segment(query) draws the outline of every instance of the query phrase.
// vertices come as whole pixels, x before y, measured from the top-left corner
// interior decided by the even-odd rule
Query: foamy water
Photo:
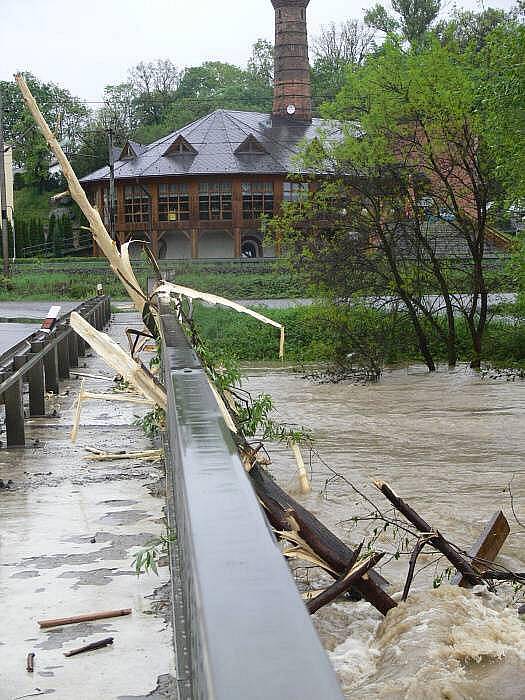
[[[281,420],[302,424],[313,429],[317,448],[326,463],[380,503],[382,496],[371,487],[372,478],[384,479],[428,521],[456,543],[467,548],[477,539],[483,526],[497,508],[504,510],[512,529],[498,561],[515,570],[525,571],[525,536],[513,518],[507,486],[511,481],[517,515],[525,516],[525,383],[484,382],[466,370],[429,375],[420,371],[387,373],[377,386],[315,385],[286,370],[249,370],[246,385],[254,394],[265,391],[273,395]],[[313,618],[339,677],[347,699],[374,698],[428,700],[525,700],[525,623],[518,618],[508,587],[500,597],[445,584],[434,590],[431,584],[442,564],[429,566],[415,578],[409,598],[384,618],[367,603],[339,601],[320,610]],[[301,501],[345,540],[355,545],[365,533],[365,524],[354,528],[348,521],[362,507],[354,493],[339,480],[327,482],[331,474],[315,457],[311,463],[313,491]],[[295,466],[287,449],[277,445],[272,452],[272,471],[280,483],[297,497]],[[398,598],[404,583],[408,562],[404,557],[388,563],[380,572],[391,581],[390,593]],[[387,549],[392,545],[387,535],[376,545]],[[420,564],[431,563],[430,555],[422,553]]]

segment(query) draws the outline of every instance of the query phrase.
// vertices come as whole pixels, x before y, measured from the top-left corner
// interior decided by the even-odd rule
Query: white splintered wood
[[[88,220],[94,240],[108,260],[112,268],[124,285],[137,310],[142,313],[146,299],[131,269],[128,255],[127,260],[120,255],[115,243],[109,235],[96,208],[91,205],[72,167],[55,137],[44,118],[22,75],[18,73],[15,78],[25,102],[45,140],[57,159],[67,182],[71,196],[78,205]]]
[[[70,325],[105,361],[108,365],[118,372],[143,396],[165,410],[167,406],[166,392],[163,387],[159,386],[147,372],[136,362],[114,341],[106,334],[96,329],[92,326],[76,312],[72,312],[70,318]]]
[[[281,324],[249,308],[223,297],[209,293],[201,292],[191,288],[165,281],[153,291],[152,297],[158,294],[169,293],[193,299],[199,299],[213,305],[221,305],[250,316],[266,324],[272,325],[280,330],[279,358],[283,358],[284,354],[284,326]]]

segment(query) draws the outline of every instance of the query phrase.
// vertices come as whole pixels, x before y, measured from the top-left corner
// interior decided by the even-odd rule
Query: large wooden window
[[[291,202],[303,201],[307,198],[309,190],[308,183],[293,182],[289,182],[285,181],[283,184],[283,200]]]
[[[221,183],[200,183],[199,190],[199,216],[201,220],[232,220],[232,186],[230,182],[223,182]]]
[[[243,219],[257,219],[263,214],[269,215],[273,214],[274,199],[273,182],[258,182],[254,183],[242,183]]]
[[[170,184],[159,184],[158,194],[159,200],[159,221],[184,221],[190,219],[190,201],[188,184],[172,183]]]
[[[126,186],[124,190],[124,197],[125,223],[139,223],[148,222],[150,217],[150,198],[144,188],[135,184],[134,186]]]

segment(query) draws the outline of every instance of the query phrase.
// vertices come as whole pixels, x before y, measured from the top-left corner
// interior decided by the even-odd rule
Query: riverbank
[[[348,308],[342,309],[320,304],[313,304],[280,309],[261,307],[257,310],[286,326],[285,358],[289,361],[300,363],[319,362],[343,362],[352,352],[356,363],[372,358],[384,366],[421,360],[412,324],[401,313],[394,316],[378,309]],[[216,353],[234,357],[241,361],[263,361],[276,359],[278,350],[278,331],[274,328],[228,310],[195,304],[194,317],[198,327]],[[525,323],[520,319],[505,318],[492,321],[487,328],[482,359],[493,367],[525,368]],[[461,319],[457,319],[459,361],[469,361],[469,338],[465,322]],[[431,350],[437,361],[446,362],[446,345],[438,338],[432,336]]]

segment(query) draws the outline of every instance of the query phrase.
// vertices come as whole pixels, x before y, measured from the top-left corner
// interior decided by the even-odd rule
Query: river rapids
[[[372,479],[386,480],[398,494],[449,539],[467,550],[495,510],[503,509],[512,530],[497,561],[511,569],[525,571],[525,528],[520,527],[513,514],[525,523],[525,382],[485,381],[465,368],[428,375],[421,367],[387,371],[378,385],[315,384],[282,367],[246,367],[244,386],[253,394],[270,393],[275,401],[277,419],[311,428],[319,456],[304,454],[312,475],[312,494],[299,496],[294,462],[286,446],[272,445],[272,471],[277,480],[344,540],[355,546],[369,530],[369,523],[352,523],[352,517],[363,510],[362,501],[341,476],[382,506],[384,497],[371,486]],[[518,617],[511,587],[503,587],[496,596],[481,588],[471,591],[447,584],[432,588],[445,565],[424,551],[408,598],[384,618],[365,602],[338,601],[318,611],[313,619],[348,699],[429,700],[525,700],[525,622]],[[389,594],[399,600],[408,567],[408,556],[390,560],[380,571],[390,582]],[[326,585],[327,581],[313,570],[299,567],[295,572],[300,585]],[[390,551],[391,543],[385,534],[375,546]]]

